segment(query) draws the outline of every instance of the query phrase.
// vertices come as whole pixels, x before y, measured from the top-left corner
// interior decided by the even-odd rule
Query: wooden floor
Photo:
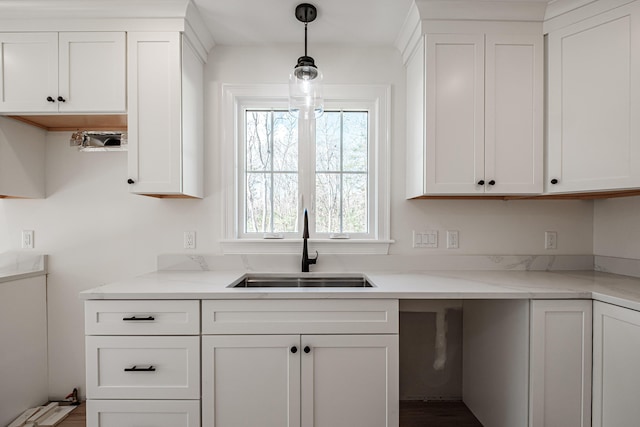
[[[462,402],[432,402],[410,401],[400,401],[400,427],[482,427],[482,425],[473,415]],[[86,423],[86,415],[85,403],[83,403],[68,416],[58,427],[85,427]]]
[[[83,403],[70,413],[57,427],[86,427],[86,406],[85,408],[86,403]]]
[[[482,425],[462,402],[433,402],[411,401],[400,401],[400,427],[482,427]]]

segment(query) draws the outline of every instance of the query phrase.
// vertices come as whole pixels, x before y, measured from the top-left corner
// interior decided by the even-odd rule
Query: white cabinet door
[[[398,383],[398,335],[302,335],[301,340],[302,353],[301,357],[302,375],[301,400],[302,412],[302,427],[390,427],[398,425],[399,398]]]
[[[484,158],[485,162],[485,188],[487,193],[510,194],[541,193],[543,189],[543,44],[543,35],[486,35],[485,138]]]
[[[548,92],[548,173],[546,181],[548,192],[569,192],[618,189],[640,186],[640,121],[636,120],[640,113],[640,6],[636,2],[593,17],[556,31],[550,32],[548,38],[548,61],[549,65]]]
[[[592,315],[592,300],[536,300],[531,302],[530,347],[530,394],[529,427],[590,427],[591,423]]]
[[[476,184],[485,177],[484,166],[484,34],[427,34],[426,39],[426,189],[428,194],[456,193],[484,193],[484,186]]]
[[[58,33],[0,33],[0,112],[20,113],[25,112],[57,112],[58,74]]]
[[[163,33],[146,32],[142,33],[128,33],[128,136],[129,148],[128,161],[130,192],[159,197],[202,197],[202,124],[203,66],[193,50],[179,32]]]
[[[593,363],[593,427],[625,427],[638,425],[640,418],[640,406],[638,402],[640,391],[640,312],[596,301],[594,305],[593,346],[594,344]]]
[[[59,72],[58,107],[60,112],[76,113],[85,112],[126,112],[126,48],[124,32],[64,32],[59,34]]]
[[[212,427],[264,426],[300,427],[300,339],[298,335],[245,335],[243,336],[202,336],[202,412],[203,426]]]
[[[87,400],[86,427],[136,427],[143,426],[166,427],[200,427],[200,402],[196,400],[165,400],[161,401],[137,400],[126,401],[122,400]]]

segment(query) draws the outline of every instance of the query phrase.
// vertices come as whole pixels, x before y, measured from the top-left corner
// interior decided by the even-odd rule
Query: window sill
[[[222,240],[221,244],[224,254],[300,254],[302,250],[302,239],[245,239],[243,240]],[[309,239],[308,243],[309,253],[316,252],[328,254],[388,254],[390,244],[395,242],[392,240],[351,240]]]

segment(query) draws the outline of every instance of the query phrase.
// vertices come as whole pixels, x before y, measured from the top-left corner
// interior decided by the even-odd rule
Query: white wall
[[[276,48],[264,46],[252,48],[217,47],[211,52],[205,72],[205,200],[159,199],[130,195],[126,183],[127,175],[126,152],[81,153],[68,145],[69,133],[49,133],[46,154],[47,199],[38,200],[0,200],[0,252],[20,249],[20,233],[22,229],[35,229],[35,250],[49,255],[49,332],[50,396],[56,398],[62,397],[79,385],[84,393],[83,307],[77,292],[105,283],[155,270],[158,254],[187,252],[182,247],[182,232],[188,230],[197,231],[197,253],[220,254],[222,195],[220,174],[220,146],[231,141],[220,139],[220,83],[284,83],[301,52],[299,46]],[[393,49],[349,49],[338,46],[312,47],[310,53],[324,72],[326,83],[359,83],[392,84],[392,124],[391,159],[392,189],[391,234],[396,241],[391,250],[394,254],[592,254],[593,203],[581,201],[404,201],[404,73],[400,55]],[[416,250],[411,247],[412,229],[456,229],[460,231],[460,250]],[[558,231],[558,251],[543,250],[544,230]]]
[[[599,200],[595,202],[594,213],[594,255],[626,258],[640,260],[640,197],[623,198]]]

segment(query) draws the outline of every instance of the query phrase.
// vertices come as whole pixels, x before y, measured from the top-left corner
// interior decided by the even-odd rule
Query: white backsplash
[[[599,271],[635,277],[640,277],[640,260],[636,259],[623,258],[619,257],[595,256],[594,263],[594,270]]]
[[[439,270],[510,270],[533,271],[568,270],[594,270],[594,257],[590,255],[533,255],[529,256],[521,255],[458,255],[454,256],[446,255],[415,256],[405,255],[342,255],[320,254],[318,264],[310,267],[314,272],[355,272],[359,271],[392,272],[428,271]],[[173,255],[159,255],[158,260],[158,270],[246,271],[263,272],[300,272],[301,260],[300,255],[197,255],[175,254]]]

